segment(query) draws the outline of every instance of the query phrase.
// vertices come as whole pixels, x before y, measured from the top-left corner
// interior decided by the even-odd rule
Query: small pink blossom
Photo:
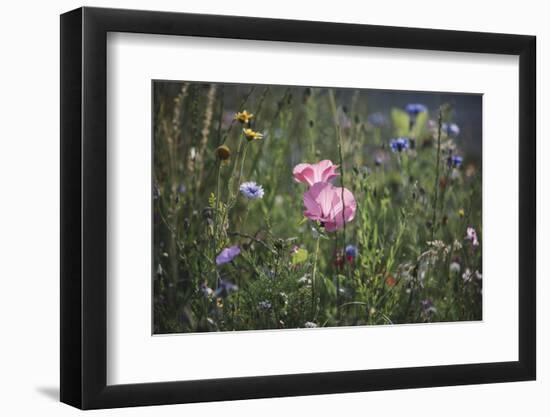
[[[338,166],[333,164],[330,160],[323,160],[315,164],[302,163],[295,166],[293,170],[293,174],[295,181],[307,184],[311,187],[316,183],[323,182],[328,182],[339,175],[336,171]]]
[[[303,199],[305,208],[304,215],[308,218],[315,221],[319,221],[325,228],[329,232],[335,231],[343,227],[344,223],[353,220],[356,210],[356,202],[353,195],[348,189],[340,187],[336,187],[327,182],[317,182],[310,187],[308,191],[304,194]]]
[[[472,244],[472,246],[476,247],[479,246],[479,243],[476,231],[475,230],[473,227],[469,227],[468,226],[467,231],[466,239],[470,240]]]

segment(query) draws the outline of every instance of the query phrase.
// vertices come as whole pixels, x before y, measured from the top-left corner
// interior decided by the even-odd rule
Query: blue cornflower
[[[226,297],[230,295],[232,293],[238,291],[238,286],[226,280],[220,280],[219,286],[218,287],[215,291],[214,293],[214,297]]]
[[[252,181],[248,182],[246,182],[241,184],[240,188],[239,188],[242,194],[249,199],[259,199],[263,197],[264,193],[263,187]]]
[[[216,263],[217,265],[221,265],[232,261],[236,256],[240,254],[240,249],[237,245],[223,249],[220,253],[216,258]]]
[[[451,155],[453,156],[449,156],[447,161],[449,166],[452,167],[457,168],[461,166],[463,162],[463,157],[456,155]]]
[[[415,117],[420,113],[426,112],[428,108],[424,105],[419,103],[410,103],[405,106],[405,110],[411,117]]]
[[[398,137],[400,138],[392,139],[390,142],[390,148],[391,148],[393,152],[402,152],[402,151],[407,149],[410,147],[410,143],[408,138],[402,137]]]
[[[272,305],[270,301],[266,300],[263,300],[258,303],[259,308],[263,310],[267,310],[271,309]]]
[[[369,115],[367,119],[369,123],[376,127],[381,127],[385,125],[386,123],[386,118],[382,113],[378,112]]]
[[[358,253],[358,250],[356,246],[350,244],[345,247],[345,251],[346,259],[350,262],[357,257]]]

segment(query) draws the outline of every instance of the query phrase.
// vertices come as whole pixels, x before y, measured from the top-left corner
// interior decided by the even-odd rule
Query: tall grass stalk
[[[220,159],[217,164],[216,186],[215,203],[214,221],[213,246],[213,255],[212,253],[213,260],[216,255],[219,245],[219,232],[218,227],[220,215],[220,201],[221,195],[220,197],[221,170],[222,162]]]
[[[436,159],[435,174],[434,193],[433,202],[433,208],[431,230],[431,240],[433,241],[435,237],[436,225],[437,212],[438,194],[440,177],[441,141],[442,115],[442,111],[440,107],[439,111],[438,120],[437,147]]]
[[[340,171],[341,189],[342,217],[343,226],[342,231],[342,247],[337,249],[338,251],[337,256],[341,256],[341,258],[349,279],[351,278],[350,274],[351,272],[350,268],[347,266],[345,257],[346,235],[346,226],[345,211],[346,209],[344,197],[345,177],[345,169],[344,164],[342,138],[340,125],[338,117],[336,102],[333,90],[329,90],[329,98],[333,116],[335,127],[338,154]],[[336,302],[337,315],[339,315],[340,280],[337,273],[336,280],[337,285]],[[337,231],[335,236],[336,242],[338,242]]]

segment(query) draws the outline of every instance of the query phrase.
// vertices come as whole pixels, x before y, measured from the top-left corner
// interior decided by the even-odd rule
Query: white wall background
[[[54,3],[34,1],[4,2],[0,19],[1,62],[0,67],[0,183],[0,281],[0,327],[2,331],[0,346],[0,414],[8,416],[27,415],[76,415],[79,411],[58,403],[59,221],[59,14],[82,5],[79,1],[60,0]],[[329,416],[340,414],[425,416],[430,415],[461,416],[469,415],[530,416],[547,416],[550,411],[550,363],[547,356],[550,343],[550,327],[545,323],[550,315],[550,303],[543,302],[550,293],[550,284],[544,279],[550,273],[550,266],[543,258],[550,248],[550,219],[539,214],[550,210],[550,193],[545,185],[550,179],[550,165],[542,166],[542,156],[550,152],[550,145],[542,139],[550,131],[542,117],[549,107],[550,85],[543,73],[550,74],[550,27],[547,23],[544,2],[534,0],[490,2],[464,0],[451,2],[394,0],[390,1],[355,2],[351,0],[304,2],[281,0],[266,2],[207,0],[186,3],[175,0],[148,0],[98,1],[88,0],[86,5],[221,14],[227,14],[465,30],[535,34],[538,38],[538,235],[538,306],[538,382],[366,393],[112,410],[95,412],[94,415],[169,416],[175,415],[234,416],[261,416],[297,415],[301,413]],[[476,341],[471,341],[471,348],[476,349]]]

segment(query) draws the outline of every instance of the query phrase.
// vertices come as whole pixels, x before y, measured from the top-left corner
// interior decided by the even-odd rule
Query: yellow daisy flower
[[[263,134],[260,133],[253,130],[249,128],[245,128],[247,129],[243,129],[243,132],[248,141],[258,140],[263,138]]]
[[[241,111],[243,112],[238,112],[236,113],[234,119],[242,123],[248,124],[253,117],[254,115],[251,113],[249,113],[245,110]]]

